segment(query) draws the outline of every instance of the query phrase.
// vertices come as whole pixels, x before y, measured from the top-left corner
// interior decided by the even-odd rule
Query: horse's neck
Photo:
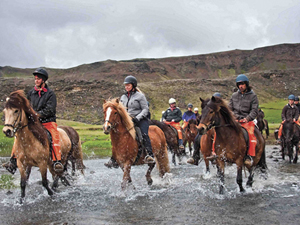
[[[123,139],[132,138],[131,134],[129,132],[126,127],[122,124],[120,124],[113,129],[112,129],[110,133],[112,144],[117,145],[119,145],[123,143],[124,141],[125,140]],[[133,127],[132,129],[134,129]]]
[[[40,143],[29,129],[28,126],[17,131],[16,135],[16,139],[15,144],[18,145],[18,146],[20,150],[25,148],[27,147],[31,147],[33,150],[36,143]]]

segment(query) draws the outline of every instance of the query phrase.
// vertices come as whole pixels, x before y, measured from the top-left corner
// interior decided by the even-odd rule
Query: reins
[[[13,128],[14,135],[19,129],[22,129],[28,126],[28,124],[22,126],[21,123],[22,114],[22,110],[20,110],[20,114],[19,112],[17,119],[15,120],[13,124],[4,124],[4,126],[11,127]]]

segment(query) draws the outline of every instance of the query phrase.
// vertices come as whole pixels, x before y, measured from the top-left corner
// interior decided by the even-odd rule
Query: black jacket
[[[35,111],[39,114],[40,114],[40,119],[41,123],[54,122],[56,122],[56,110],[57,102],[55,93],[49,88],[48,88],[46,84],[45,88],[47,89],[47,92],[41,91],[41,97],[39,97],[39,92],[34,89],[34,88],[28,92],[28,93],[27,97],[31,104],[31,105]]]
[[[293,119],[298,120],[299,114],[298,108],[294,105],[292,106],[288,104],[285,106],[284,107],[282,111],[281,118],[282,116],[282,121],[290,119]]]
[[[175,122],[180,122],[182,119],[182,114],[181,110],[177,107],[172,111],[169,107],[162,116],[162,119],[164,119],[169,122],[170,122],[174,119]]]

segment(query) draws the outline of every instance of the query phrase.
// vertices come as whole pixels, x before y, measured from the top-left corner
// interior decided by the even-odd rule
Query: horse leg
[[[26,178],[28,182],[30,176],[32,167],[31,166],[27,166],[26,171],[26,175],[27,177]]]
[[[172,158],[172,162],[176,167],[176,158],[175,151],[173,151]]]
[[[46,189],[48,191],[48,195],[52,196],[53,195],[53,191],[49,188],[48,184],[47,175],[47,165],[40,165],[39,168],[42,178],[42,184]]]
[[[293,161],[294,164],[296,164],[298,159],[298,155],[299,147],[298,143],[299,145],[298,141],[295,145],[296,149],[295,157]]]
[[[130,179],[131,181],[130,173],[131,169],[131,165],[130,163],[126,163],[124,166],[123,171],[124,172],[123,175],[123,179],[121,185],[122,190],[124,191],[126,187],[127,183],[129,183]]]
[[[146,179],[148,183],[148,185],[152,185],[153,181],[151,177],[151,173],[153,169],[155,166],[155,164],[149,164],[149,166],[147,172],[145,176],[146,176]]]
[[[206,169],[206,173],[210,173],[209,162],[209,160],[205,159],[204,162],[205,160]]]
[[[241,166],[237,166],[237,177],[236,179],[238,186],[239,184],[240,192],[245,192],[245,191],[242,184],[243,181],[242,176],[242,166],[240,165]]]
[[[193,142],[190,141],[188,142],[189,146],[190,156],[192,156],[192,147],[191,143]]]
[[[223,196],[224,192],[224,187],[225,183],[224,185],[225,180],[224,176],[225,166],[225,162],[221,161],[217,162],[218,165],[219,163],[219,175],[220,181],[219,194],[222,194]]]
[[[19,201],[20,204],[24,204],[23,203],[25,196],[25,191],[27,180],[27,176],[26,172],[24,168],[24,165],[19,161],[17,162],[19,166],[18,166],[21,177],[20,185],[21,189],[21,197]]]
[[[250,168],[249,171],[249,175],[246,185],[248,187],[252,187],[254,174],[253,172],[253,168]]]

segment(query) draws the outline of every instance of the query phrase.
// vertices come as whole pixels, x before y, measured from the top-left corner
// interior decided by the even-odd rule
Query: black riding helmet
[[[130,75],[126,77],[124,81],[124,84],[132,84],[134,89],[136,86],[137,88],[137,80],[134,76]]]
[[[39,68],[37,69],[33,72],[34,77],[35,76],[37,76],[41,78],[45,81],[48,79],[48,74],[46,70],[42,68]]]

